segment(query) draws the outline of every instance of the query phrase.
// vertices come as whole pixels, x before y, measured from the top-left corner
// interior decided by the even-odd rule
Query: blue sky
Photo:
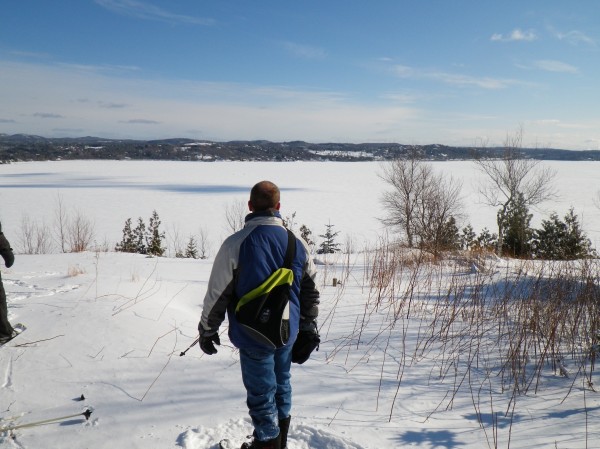
[[[384,0],[256,1],[150,0],[31,0],[3,2],[0,12],[0,133],[27,133],[53,137],[90,135],[111,138],[153,138],[186,137],[211,140],[264,139],[275,141],[305,140],[311,142],[395,142],[411,144],[499,145],[522,126],[525,146],[600,150],[600,1]]]

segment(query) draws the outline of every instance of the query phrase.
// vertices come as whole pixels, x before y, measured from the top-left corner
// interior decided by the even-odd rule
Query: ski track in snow
[[[4,380],[1,388],[4,389],[2,390],[11,388],[12,384],[12,365],[13,361],[12,357],[11,357],[8,362],[5,372]]]
[[[176,443],[184,449],[219,449],[219,441],[229,439],[235,448],[240,447],[244,441],[244,435],[250,434],[252,427],[249,419],[232,420],[214,428],[201,427],[190,429],[180,435]],[[312,449],[316,448],[339,449],[365,449],[361,446],[346,440],[327,431],[310,426],[302,423],[294,424],[292,419],[292,423],[288,437],[288,449]]]

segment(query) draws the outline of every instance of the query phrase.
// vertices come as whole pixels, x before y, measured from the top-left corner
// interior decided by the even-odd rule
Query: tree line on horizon
[[[468,146],[452,146],[436,144],[420,145],[410,145],[398,143],[311,143],[302,141],[280,142],[271,142],[266,140],[217,142],[188,139],[131,140],[104,139],[91,137],[79,138],[46,138],[37,136],[0,134],[0,163],[53,160],[80,160],[84,159],[101,160],[150,160],[213,161],[217,160],[288,161],[302,160],[313,161],[358,161],[391,160],[402,158],[409,158],[417,151],[423,159],[435,161],[458,160],[469,160],[483,155],[488,158],[503,158],[504,147]],[[518,148],[522,157],[538,160],[600,160],[600,150],[579,151],[545,148]]]

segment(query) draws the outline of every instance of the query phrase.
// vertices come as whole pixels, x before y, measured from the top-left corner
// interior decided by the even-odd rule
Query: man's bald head
[[[274,209],[279,211],[280,203],[280,190],[274,183],[265,180],[258,183],[251,189],[249,204],[250,211],[259,212]]]

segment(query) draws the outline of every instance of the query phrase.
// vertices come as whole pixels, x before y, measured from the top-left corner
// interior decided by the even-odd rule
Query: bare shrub
[[[74,266],[70,266],[68,267],[67,276],[70,277],[75,277],[86,273],[85,269],[81,268],[78,264]]]
[[[208,236],[208,230],[204,227],[199,228],[197,243],[198,255],[200,259],[205,259],[209,257],[211,249],[211,245]]]
[[[171,225],[171,229],[167,231],[168,241],[167,249],[170,255],[174,255],[176,258],[180,258],[184,256],[185,250],[183,240],[179,227],[175,225]]]
[[[390,421],[394,413],[396,397],[405,374],[412,365],[424,363],[431,367],[428,382],[447,385],[448,391],[431,413],[451,407],[459,392],[467,390],[490,447],[498,447],[501,431],[505,431],[508,448],[513,420],[519,411],[518,405],[521,395],[540,393],[549,375],[564,379],[565,396],[569,395],[577,381],[589,389],[593,389],[593,373],[600,346],[600,261],[593,259],[548,262],[538,261],[507,261],[484,253],[446,259],[425,257],[423,252],[408,249],[381,237],[379,242],[364,255],[369,291],[361,311],[356,311],[355,326],[345,339],[338,340],[328,355],[329,360],[341,356],[352,363],[349,370],[362,363],[381,363],[381,378],[377,401],[387,390],[381,386],[396,382],[395,393],[391,391]],[[500,427],[497,420],[485,421],[484,416],[502,416],[505,421]],[[331,326],[335,315],[336,311],[327,317],[322,326]]]
[[[454,225],[456,218],[462,215],[461,192],[462,184],[456,179],[435,173],[431,164],[419,159],[419,154],[413,150],[406,159],[397,159],[383,164],[381,177],[391,189],[383,193],[381,200],[385,213],[385,217],[381,218],[382,223],[399,232],[409,247],[427,248],[435,253],[458,242],[448,241],[448,231],[449,225]]]
[[[67,232],[67,241],[69,246],[70,252],[82,252],[88,250],[94,238],[94,223],[86,217],[80,212],[78,210],[69,222]]]
[[[475,161],[477,168],[486,176],[486,181],[481,185],[479,190],[485,204],[494,207],[499,207],[497,222],[498,226],[498,238],[497,247],[498,255],[502,253],[505,225],[503,218],[507,216],[507,212],[512,203],[521,196],[524,205],[528,208],[556,196],[552,182],[556,175],[555,171],[542,165],[540,160],[526,159],[521,151],[523,136],[523,128],[519,127],[514,135],[507,135],[504,145],[504,156],[500,159],[478,157]]]
[[[44,223],[38,223],[37,221],[33,221],[28,215],[23,214],[21,221],[19,241],[20,247],[20,252],[24,254],[46,254],[52,251],[52,240],[50,230],[46,227]]]
[[[225,208],[225,218],[227,226],[228,231],[234,233],[240,230],[244,227],[245,221],[245,217],[248,212],[247,204],[243,201],[240,200],[227,204]]]
[[[56,199],[56,206],[54,220],[54,236],[57,243],[61,252],[65,253],[67,250],[67,238],[69,219],[66,209],[63,203],[62,196],[58,192]]]

